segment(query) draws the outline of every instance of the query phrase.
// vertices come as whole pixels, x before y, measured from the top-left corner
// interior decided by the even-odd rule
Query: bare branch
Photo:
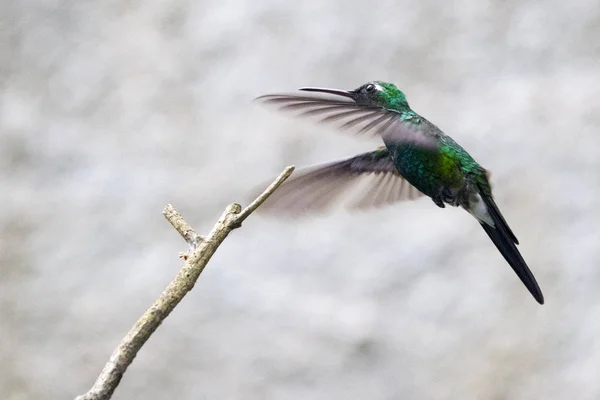
[[[264,192],[260,195],[240,213],[237,217],[238,221],[240,224],[266,200],[272,193],[278,189],[281,185],[293,172],[295,168],[294,166],[288,166]]]
[[[205,239],[202,235],[197,235],[195,231],[183,218],[174,208],[171,204],[167,204],[163,211],[163,215],[188,243],[190,246],[190,253],[196,249],[200,242],[204,241]]]
[[[182,268],[174,279],[151,306],[135,324],[114,351],[92,388],[87,393],[77,397],[76,400],[105,400],[110,399],[128,367],[142,347],[159,326],[194,286],[197,280],[214,253],[231,231],[241,226],[242,222],[266,200],[293,172],[295,167],[291,166],[286,168],[268,188],[242,212],[240,204],[233,204],[229,205],[206,238],[199,236],[175,209],[169,204],[163,209],[163,214],[171,224],[190,245],[191,251]]]

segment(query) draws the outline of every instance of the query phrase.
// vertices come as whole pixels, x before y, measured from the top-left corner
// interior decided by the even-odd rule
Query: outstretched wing
[[[324,210],[333,204],[360,209],[382,206],[404,200],[412,200],[424,195],[403,178],[395,167],[388,151],[385,147],[377,150],[346,159],[309,167],[294,174],[257,210],[260,212],[294,214]]]
[[[255,101],[275,109],[292,114],[298,117],[312,120],[319,123],[331,125],[339,131],[344,131],[359,135],[364,135],[384,138],[385,142],[404,143],[410,143],[423,147],[436,148],[438,143],[436,139],[427,130],[438,129],[423,118],[413,113],[401,114],[397,112],[377,107],[370,107],[359,105],[352,100],[337,96],[333,97],[315,93],[305,95],[289,94],[271,94],[258,97]]]

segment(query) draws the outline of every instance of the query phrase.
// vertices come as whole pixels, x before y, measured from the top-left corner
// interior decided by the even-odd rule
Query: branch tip
[[[163,215],[169,222],[178,232],[183,238],[190,246],[190,253],[196,249],[200,243],[206,239],[202,236],[197,234],[194,230],[177,211],[171,204],[167,204],[162,211]]]
[[[268,197],[276,191],[294,171],[295,167],[292,165],[285,168],[273,182],[269,187],[244,209],[236,216],[237,221],[240,227],[243,221],[253,212],[268,199]]]

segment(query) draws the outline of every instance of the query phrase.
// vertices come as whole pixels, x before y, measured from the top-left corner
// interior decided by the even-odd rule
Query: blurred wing
[[[424,147],[437,147],[437,142],[434,137],[425,133],[425,129],[432,127],[427,121],[417,116],[411,120],[403,120],[398,112],[391,111],[377,107],[367,107],[356,104],[353,100],[340,97],[330,97],[317,94],[300,95],[292,94],[272,94],[259,97],[255,100],[271,108],[290,113],[301,118],[310,119],[319,123],[333,125],[337,130],[350,132],[359,135],[365,135],[378,137],[398,143],[412,143]]]
[[[395,167],[387,149],[382,148],[375,151],[366,153],[350,158],[307,168],[292,175],[257,211],[262,212],[296,214],[303,212],[311,212],[324,210],[335,203],[356,209],[362,209],[381,206],[404,200],[413,200],[423,195],[403,178]]]

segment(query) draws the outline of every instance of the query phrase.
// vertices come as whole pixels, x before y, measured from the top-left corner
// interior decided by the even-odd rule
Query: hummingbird
[[[284,112],[293,113],[298,117],[312,119],[321,124],[328,124],[340,131],[380,138],[385,146],[348,158],[306,168],[293,175],[264,203],[262,211],[275,212],[315,211],[346,199],[350,208],[364,209],[427,196],[439,207],[443,208],[447,205],[463,208],[475,218],[508,263],[538,303],[544,304],[544,297],[535,278],[516,246],[520,243],[500,211],[493,197],[489,172],[455,141],[439,128],[410,107],[405,94],[395,84],[372,80],[353,90],[344,90],[316,87],[302,87],[299,94],[269,94],[258,97],[255,101]]]

